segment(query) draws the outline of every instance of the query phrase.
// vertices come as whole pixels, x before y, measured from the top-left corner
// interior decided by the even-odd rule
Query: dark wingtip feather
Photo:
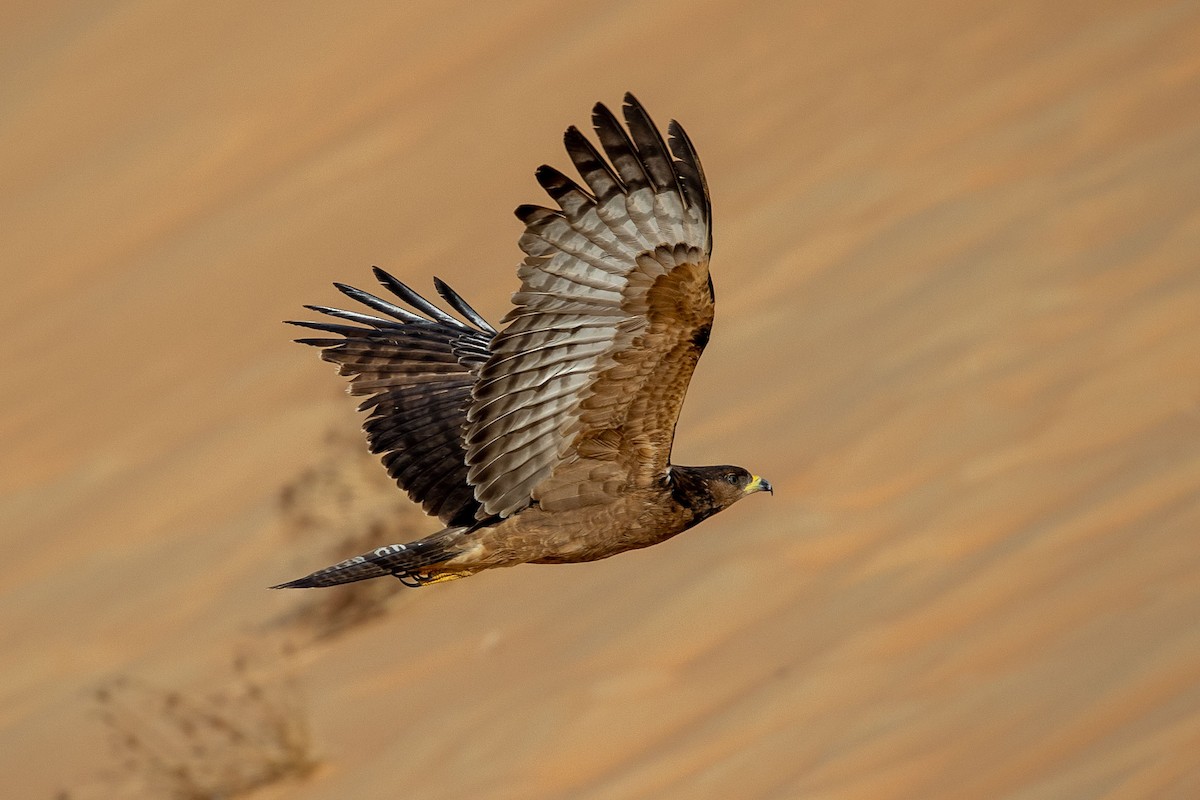
[[[645,109],[632,94],[627,92],[625,96],[625,103],[622,110],[633,142],[643,167],[657,191],[673,191],[678,194],[684,195],[675,163],[659,129]]]
[[[676,160],[675,170],[681,179],[681,186],[685,192],[688,205],[698,211],[706,221],[708,232],[709,252],[712,248],[712,218],[710,198],[707,182],[695,148],[683,127],[676,120],[671,120],[668,126],[669,147]]]
[[[514,211],[515,216],[523,222],[528,223],[532,220],[546,214],[555,214],[553,210],[533,204],[520,204]]]
[[[301,320],[290,320],[286,323],[299,327],[333,333],[345,336],[359,336],[367,329],[357,326],[343,325],[332,323]]]
[[[304,307],[315,312],[357,323],[380,330],[391,329],[400,329],[404,327],[402,323],[384,319],[363,313],[319,305],[305,305]]]
[[[572,125],[564,132],[564,146],[575,167],[599,203],[605,203],[625,190],[622,181],[592,143],[577,127]]]
[[[609,108],[602,103],[594,105],[592,117],[593,125],[603,149],[623,183],[632,192],[654,184],[649,176],[629,133]]]
[[[377,266],[373,266],[373,272],[382,285],[417,310],[425,314],[431,319],[440,323],[457,327],[461,327],[461,323],[402,282]]]
[[[328,329],[332,323],[319,322],[304,320],[283,320],[284,324],[290,325],[307,329],[317,330],[329,332]],[[295,339],[294,341],[307,344],[308,340]],[[340,344],[342,340],[327,340]],[[335,325],[332,327],[340,327],[349,328],[349,326],[339,326]],[[361,331],[361,328],[352,328],[356,331]]]
[[[381,285],[406,302],[418,309],[424,311],[421,304],[428,305],[417,293],[397,278],[378,266],[372,266],[372,272]]]
[[[334,286],[345,295],[375,310],[388,315],[404,323],[421,322],[427,321],[419,315],[367,292],[345,284],[335,282]]]
[[[574,193],[578,194],[583,200],[592,201],[591,197],[574,181],[557,169],[548,165],[542,165],[535,171],[535,176],[539,183],[556,203],[565,208],[564,198]]]
[[[684,128],[676,120],[671,120],[668,125],[669,145],[672,154],[679,160],[682,174],[689,189],[698,190],[699,197],[692,198],[698,206],[707,212],[709,203],[709,196],[707,182],[695,148]]]
[[[435,276],[433,279],[436,291],[448,304],[479,329],[492,334],[496,334],[496,329],[463,298],[441,279]]]

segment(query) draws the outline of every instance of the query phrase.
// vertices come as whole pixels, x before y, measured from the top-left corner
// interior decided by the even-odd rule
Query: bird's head
[[[763,491],[773,493],[773,488],[769,481],[738,466],[721,465],[704,467],[672,467],[672,478],[675,488],[676,499],[683,505],[695,508],[702,518],[724,509],[746,496]]]
[[[723,466],[714,468],[718,472],[708,479],[710,490],[723,508],[750,494],[765,491],[773,494],[773,488],[770,482],[760,476],[754,475],[743,468],[734,466]]]

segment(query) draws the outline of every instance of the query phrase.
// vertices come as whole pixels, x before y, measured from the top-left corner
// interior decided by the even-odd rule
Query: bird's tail
[[[326,587],[390,575],[397,577],[406,585],[415,587],[460,575],[447,572],[444,578],[436,566],[457,554],[451,542],[467,528],[449,528],[415,542],[383,546],[312,573],[304,577],[270,587],[274,589]]]

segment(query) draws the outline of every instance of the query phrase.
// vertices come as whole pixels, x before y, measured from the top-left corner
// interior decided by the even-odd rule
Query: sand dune
[[[121,723],[149,737],[179,736],[158,701],[231,702],[230,725],[269,730],[274,712],[306,730],[316,768],[258,790],[262,798],[1127,798],[1200,797],[1200,53],[1200,7],[1193,3],[756,4],[660,2],[589,6],[528,0],[492,8],[469,3],[41,6],[10,11],[0,33],[4,322],[0,473],[0,773],[12,798],[159,796],[105,724],[95,691],[123,678],[138,687]],[[306,302],[332,302],[332,279],[365,285],[377,263],[423,290],[436,273],[496,320],[515,285],[517,203],[541,201],[532,168],[564,163],[560,131],[630,88],[658,118],[683,120],[702,154],[715,199],[718,321],[679,427],[678,463],[745,463],[778,487],[663,546],[586,566],[514,569],[409,593],[378,587],[353,601],[368,620],[323,638],[314,633],[311,596],[263,589],[317,566],[362,529],[428,531],[344,443],[359,422],[336,377],[279,324]],[[187,755],[180,762],[265,758],[263,746]],[[239,655],[253,664],[253,681],[230,666]],[[266,686],[262,704],[238,692]]]

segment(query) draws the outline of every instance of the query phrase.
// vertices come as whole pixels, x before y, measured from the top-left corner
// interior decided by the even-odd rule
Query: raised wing
[[[380,268],[374,270],[381,284],[420,314],[350,286],[335,284],[339,290],[383,316],[319,306],[305,306],[311,310],[358,324],[295,321],[291,324],[339,335],[343,338],[304,338],[296,341],[323,348],[322,358],[339,365],[339,373],[351,377],[350,393],[369,396],[358,409],[371,412],[364,424],[370,450],[381,455],[388,472],[416,503],[451,526],[472,524],[480,515],[481,506],[468,483],[463,439],[466,428],[466,414],[477,373],[489,356],[489,345],[497,332],[451,288],[435,278],[436,290],[464,319],[447,314]]]
[[[467,439],[468,477],[484,514],[507,516],[537,500],[546,511],[605,502],[630,485],[646,485],[665,477],[677,419],[694,367],[707,341],[713,315],[713,293],[707,265],[711,246],[711,217],[707,187],[694,148],[679,124],[669,123],[669,147],[638,101],[627,93],[623,109],[628,131],[601,103],[595,106],[592,120],[608,162],[574,126],[565,133],[565,146],[587,189],[546,165],[536,175],[559,209],[523,206],[516,211],[527,227],[519,243],[527,256],[518,273],[523,283],[473,391]]]

